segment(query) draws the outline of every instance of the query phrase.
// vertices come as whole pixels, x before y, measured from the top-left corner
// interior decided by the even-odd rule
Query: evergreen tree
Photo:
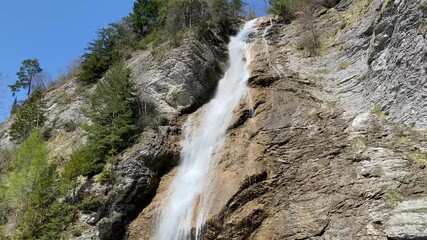
[[[39,65],[39,63],[37,59],[27,59],[23,61],[19,71],[15,74],[18,76],[18,80],[13,85],[9,85],[10,88],[12,92],[12,96],[15,96],[18,91],[22,88],[24,89],[28,89],[27,96],[30,96],[34,82],[35,77],[42,72],[42,70]]]
[[[22,223],[18,228],[18,239],[34,239],[35,236],[38,239],[61,239],[60,235],[67,226],[74,218],[74,208],[67,204],[62,202],[58,202],[57,199],[60,196],[57,181],[59,178],[55,165],[47,165],[40,173],[37,183],[33,187],[33,193],[26,198],[28,207],[22,217]]]
[[[184,28],[194,27],[200,24],[208,21],[209,17],[209,11],[208,6],[205,0],[172,0],[168,2],[167,11],[166,25],[166,29],[170,34],[175,35],[179,31]]]
[[[10,128],[10,135],[13,140],[19,142],[25,140],[29,135],[34,128],[42,126],[45,120],[44,111],[44,105],[42,101],[42,93],[40,90],[36,90],[25,102],[22,107],[18,109],[16,114],[14,117],[14,121]]]
[[[133,31],[139,36],[144,36],[151,31],[153,27],[157,25],[160,21],[159,16],[160,3],[159,0],[137,0],[133,6],[133,12],[127,17],[126,21],[130,24]]]
[[[89,108],[86,114],[91,121],[91,125],[85,127],[88,133],[89,144],[94,145],[96,149],[105,154],[112,154],[123,149],[129,145],[135,134],[137,129],[136,122],[136,112],[137,100],[136,91],[133,83],[130,79],[130,71],[124,66],[124,62],[120,61],[112,67],[106,75],[104,80],[98,83],[95,93],[93,94]]]
[[[80,81],[88,84],[93,83],[100,79],[113,63],[119,59],[119,52],[116,47],[120,44],[120,39],[117,30],[118,29],[111,25],[109,27],[100,29],[97,33],[97,38],[89,44],[86,50],[89,51],[82,55],[81,71],[82,70],[78,77]]]

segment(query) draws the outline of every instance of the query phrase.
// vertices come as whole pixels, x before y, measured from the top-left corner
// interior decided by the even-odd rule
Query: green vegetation
[[[301,8],[310,4],[314,1],[310,0],[269,0],[271,7],[268,11],[268,13],[276,15],[280,17],[286,21],[292,20],[294,18],[297,11],[301,10]]]
[[[299,42],[297,48],[303,52],[303,56],[306,57],[317,55],[320,47],[319,37],[314,22],[315,16],[315,12],[321,5],[321,1],[313,0],[270,0],[271,8],[267,11],[270,13],[279,16],[282,21],[289,22],[294,19],[298,16],[301,16],[301,20],[300,23],[303,30],[302,34],[299,38]]]
[[[91,99],[90,105],[86,112],[86,116],[90,119],[91,124],[84,127],[87,132],[88,138],[87,144],[73,153],[70,160],[64,167],[63,178],[65,185],[71,187],[75,187],[78,176],[92,176],[102,171],[108,157],[115,155],[124,149],[132,143],[140,129],[137,123],[137,117],[140,111],[139,104],[133,82],[130,79],[130,71],[125,67],[123,62],[117,62],[106,75],[104,80],[98,83],[96,90]]]
[[[366,142],[366,138],[363,136],[358,136],[356,137],[351,140],[350,147],[353,149],[357,150],[361,149],[366,148],[367,144]]]
[[[78,76],[80,81],[87,83],[93,83],[97,81],[109,68],[112,64],[120,58],[119,52],[116,46],[120,43],[120,39],[118,33],[117,25],[111,25],[107,28],[104,28],[99,30],[97,34],[98,38],[89,44],[87,50],[89,51],[82,56],[82,60],[81,71]]]
[[[106,154],[114,153],[122,150],[128,146],[132,141],[138,128],[136,125],[136,119],[139,108],[138,99],[136,95],[136,90],[133,83],[130,79],[130,71],[125,67],[123,62],[117,62],[107,74],[104,81],[99,82],[95,92],[91,98],[91,102],[89,108],[86,112],[86,116],[91,120],[92,124],[86,126],[90,143],[94,145],[95,149],[99,152]]]
[[[77,176],[92,176],[102,171],[103,165],[103,161],[98,155],[96,151],[90,146],[84,146],[77,150],[72,154],[70,159],[65,166],[62,174],[63,182],[66,188],[70,187],[74,188],[77,183]]]
[[[28,89],[27,94],[27,96],[30,96],[33,87],[41,87],[37,85],[36,84],[35,79],[42,71],[42,70],[39,65],[39,63],[37,59],[27,59],[23,61],[19,71],[15,74],[18,76],[18,80],[13,85],[9,85],[10,88],[12,92],[12,96],[15,96],[18,91],[22,88],[23,89]]]
[[[14,235],[14,239],[34,239],[37,235],[37,239],[59,239],[59,236],[66,225],[73,219],[72,208],[64,203],[58,202],[59,193],[57,184],[59,177],[56,171],[56,166],[48,163],[48,152],[44,141],[39,131],[36,128],[23,143],[10,163],[10,170],[7,175],[2,176],[0,183],[0,216],[1,224],[12,222],[16,223],[18,227],[15,231]],[[5,236],[0,236],[0,238],[5,238]]]
[[[87,48],[87,52],[82,57],[81,70],[78,76],[80,82],[87,84],[96,83],[112,65],[121,60],[128,57],[130,53],[137,48],[145,48],[152,43],[154,48],[164,41],[172,40],[170,46],[175,47],[179,45],[182,37],[180,34],[187,29],[198,29],[203,28],[202,32],[212,27],[216,27],[222,30],[225,28],[230,28],[232,21],[242,14],[244,5],[241,0],[215,0],[211,1],[205,0],[137,0],[134,4],[132,13],[126,17],[119,23],[112,23],[107,27],[99,30],[97,38],[90,43]]]
[[[297,18],[298,22],[301,26],[302,31],[299,37],[297,47],[298,50],[302,51],[302,57],[309,57],[317,55],[323,55],[321,47],[326,44],[327,45],[328,41],[320,41],[319,32],[322,32],[317,29],[315,18],[317,10],[323,8],[330,8],[335,6],[340,1],[334,0],[269,0],[271,6],[268,12],[279,17],[283,22],[288,23]],[[335,36],[336,32],[331,35]],[[339,26],[344,28],[345,26]]]
[[[387,207],[391,208],[395,208],[398,204],[404,200],[404,199],[401,192],[398,188],[390,188],[386,190],[385,197],[385,203]]]
[[[284,20],[287,21],[291,20],[296,17],[298,13],[307,13],[310,8],[317,8],[322,7],[330,8],[335,6],[339,2],[336,0],[269,0],[270,5],[270,9],[268,9],[268,13],[279,16]]]
[[[130,27],[132,31],[136,36],[141,37],[145,36],[154,28],[160,24],[161,19],[159,17],[159,13],[160,15],[159,9],[161,5],[161,1],[145,0],[137,0],[133,6],[133,11],[126,19],[126,21]]]
[[[422,150],[417,149],[412,151],[408,154],[409,159],[418,166],[422,168],[425,168],[427,165],[427,153],[420,151]]]
[[[43,107],[44,109],[42,98],[42,93],[40,90],[36,90],[28,99],[23,105],[23,106],[18,109],[14,117],[14,121],[10,128],[10,135],[12,139],[17,142],[21,142],[26,139],[34,128],[42,126],[45,120],[44,112]]]
[[[103,202],[102,198],[98,196],[94,196],[92,195],[84,198],[81,202],[78,207],[82,212],[87,213],[93,212],[97,210],[98,208],[102,206]]]
[[[372,109],[371,110],[371,114],[381,117],[386,115],[386,114],[382,107],[378,105],[374,105]]]
[[[103,197],[78,195],[79,176],[95,177],[94,180],[102,184],[111,184],[116,180],[112,170],[112,162],[118,159],[118,154],[134,142],[145,124],[164,120],[149,117],[153,107],[145,101],[143,111],[129,70],[125,66],[124,59],[128,59],[135,50],[149,48],[153,49],[165,42],[164,47],[178,47],[191,31],[195,37],[205,40],[211,40],[215,33],[211,29],[215,28],[218,34],[229,33],[238,17],[242,16],[243,6],[242,0],[136,0],[132,13],[117,23],[113,23],[97,31],[97,38],[88,44],[86,51],[79,61],[74,61],[66,73],[59,76],[57,82],[63,82],[76,76],[80,84],[75,92],[76,96],[86,93],[87,84],[97,84],[87,107],[84,111],[89,123],[82,126],[87,134],[87,142],[75,149],[69,160],[64,163],[67,157],[49,158],[48,148],[41,130],[46,120],[43,99],[46,86],[55,87],[47,84],[37,59],[26,59],[17,74],[18,80],[10,87],[13,96],[22,89],[27,90],[27,100],[22,103],[16,100],[13,109],[13,122],[10,128],[10,136],[18,144],[17,149],[7,149],[0,151],[0,239],[62,239],[64,231],[76,236],[81,234],[81,229],[66,229],[73,222],[78,211],[89,212],[96,211],[103,203]],[[64,132],[74,132],[79,126],[73,121],[68,121],[63,126]],[[64,93],[61,104],[66,105],[72,101],[68,94]],[[2,226],[16,226],[11,228]]]

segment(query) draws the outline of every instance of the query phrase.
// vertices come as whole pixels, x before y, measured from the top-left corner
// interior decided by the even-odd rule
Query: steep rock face
[[[316,56],[310,55],[301,43],[307,31],[302,19],[288,24],[278,23],[275,19],[263,18],[259,20],[251,40],[253,60],[251,66],[250,93],[236,110],[214,179],[216,196],[204,232],[204,239],[427,239],[427,217],[426,209],[427,193],[427,151],[426,132],[421,129],[427,126],[425,100],[426,64],[426,38],[420,27],[423,17],[419,7],[421,0],[340,0],[334,8],[319,10],[312,25],[316,27],[321,45]],[[187,113],[200,114],[203,110],[203,105],[210,97],[221,74],[225,57],[222,39],[212,36],[208,39],[198,40],[193,36],[188,36],[179,48],[171,49],[166,44],[158,48],[135,53],[128,63],[142,100],[155,109],[156,122],[147,127],[135,145],[118,156],[116,161],[107,165],[114,177],[114,182],[100,183],[98,176],[82,180],[77,190],[78,200],[90,195],[100,197],[104,204],[96,211],[79,215],[79,221],[75,225],[86,230],[76,239],[121,239],[127,230],[126,239],[151,239],[155,230],[159,206],[165,201],[167,190],[176,171],[175,166],[179,157],[180,130]],[[85,141],[79,124],[86,121],[81,111],[94,89],[81,89],[74,80],[57,86],[47,93],[45,101],[49,114],[45,128],[50,138],[48,144],[53,158],[63,158],[64,163],[73,149]],[[7,131],[12,119],[0,125],[0,147],[11,146]],[[76,128],[66,127],[76,124]]]
[[[419,0],[412,1],[364,0],[353,1],[348,0],[340,2],[337,6],[323,13],[314,23],[320,36],[321,48],[317,57],[303,58],[301,52],[290,53],[290,68],[306,77],[316,77],[323,80],[324,86],[335,95],[334,101],[338,101],[345,110],[347,115],[353,116],[361,112],[370,110],[376,106],[389,113],[390,120],[421,128],[426,128],[425,108],[425,91],[427,62],[426,57],[426,44],[425,33],[420,29],[425,17],[419,7],[423,1]],[[297,47],[304,33],[296,22],[289,32],[283,32],[283,43]]]
[[[221,62],[225,57],[224,49],[220,45],[222,41],[213,35],[208,35],[204,41],[199,41],[193,35],[184,39],[182,45],[178,48],[170,49],[166,44],[152,51],[146,51],[137,55],[129,61],[129,65],[133,70],[132,72],[142,96],[147,95],[159,105],[162,111],[179,112],[190,112],[195,110],[208,100],[222,74],[221,67]]]
[[[298,46],[306,33],[302,19],[286,25],[267,18],[259,19],[252,40],[253,61],[251,65],[250,94],[236,110],[215,176],[216,193],[209,219],[205,224],[204,239],[425,239],[427,224],[425,206],[427,195],[426,175],[427,147],[425,127],[423,89],[426,79],[426,38],[419,28],[423,19],[418,7],[422,1],[385,1],[343,0],[334,8],[320,10],[314,23],[319,32],[320,48],[317,56],[312,56]],[[127,239],[152,239],[160,206],[164,202],[174,171],[161,179],[156,195],[129,228]]]
[[[96,176],[92,179],[88,179],[81,187],[79,192],[82,197],[89,194],[103,197],[104,205],[96,212],[80,216],[81,221],[90,226],[79,239],[119,239],[123,238],[126,226],[151,200],[158,185],[160,177],[169,171],[177,163],[179,154],[179,139],[180,129],[183,122],[181,114],[192,111],[208,100],[220,76],[224,58],[223,40],[217,36],[212,34],[207,38],[199,40],[192,34],[183,39],[182,45],[176,48],[171,48],[166,44],[150,51],[144,51],[136,54],[127,62],[142,100],[155,113],[151,113],[152,122],[144,130],[137,143],[118,157],[118,161],[111,166],[111,171],[115,179],[113,184],[101,184],[96,181]]]
[[[194,111],[208,99],[222,73],[221,68],[224,64],[226,54],[224,48],[225,40],[213,33],[203,39],[193,34],[187,35],[180,46],[171,47],[167,42],[156,48],[135,53],[127,62],[127,66],[131,69],[132,79],[136,84],[139,95],[144,104],[144,115],[141,119],[145,126],[144,131],[133,146],[122,153],[112,162],[105,166],[111,175],[110,181],[100,181],[100,176],[81,178],[73,200],[77,203],[90,196],[100,199],[102,203],[96,211],[78,214],[78,220],[71,229],[84,230],[77,239],[122,239],[126,226],[150,201],[158,186],[159,178],[177,164],[179,152],[179,139],[180,129],[183,122],[182,113]],[[44,99],[47,120],[42,129],[48,139],[48,146],[51,159],[58,161],[61,167],[68,160],[71,153],[86,141],[81,125],[89,120],[84,115],[84,109],[88,104],[96,86],[81,86],[74,78],[55,86],[46,92]],[[0,125],[0,150],[15,145],[9,139],[9,127],[13,121],[13,117]],[[63,238],[74,239],[71,233],[65,232]]]
[[[425,132],[413,130],[399,123],[410,123],[420,128],[426,120],[417,114],[405,119],[414,109],[423,108],[423,104],[411,101],[396,102],[396,100],[412,96],[403,93],[413,88],[402,76],[398,84],[400,90],[392,93],[393,85],[385,73],[381,76],[375,74],[376,69],[369,67],[367,59],[370,48],[348,51],[345,46],[341,52],[323,46],[319,57],[305,57],[294,45],[302,35],[298,22],[288,25],[274,24],[267,33],[262,31],[272,25],[268,20],[260,21],[254,43],[255,60],[252,64],[251,94],[255,112],[255,116],[229,132],[228,143],[224,150],[224,157],[221,161],[222,170],[218,172],[223,184],[236,181],[234,192],[218,191],[218,199],[228,199],[215,206],[211,220],[207,222],[205,239],[426,239],[427,215],[422,207],[426,197],[425,181],[426,147]],[[425,50],[420,50],[416,53],[406,51],[406,47],[396,45],[394,50],[382,49],[396,55],[404,55],[409,59],[424,61]],[[426,79],[425,70],[410,67],[401,74],[416,76],[413,85],[422,86]],[[380,7],[386,13],[397,4],[406,11],[417,11],[418,4],[396,2]],[[327,29],[336,10],[331,9],[315,21]],[[346,11],[353,11],[362,1],[354,1],[338,5],[345,16]],[[347,34],[362,23],[356,21],[342,30],[342,34]],[[349,59],[349,66],[345,69],[331,59]],[[392,98],[378,110],[370,111],[378,99],[385,101]],[[239,178],[233,176],[247,168],[251,166],[245,177]],[[361,61],[367,66],[368,75],[362,71],[356,60]],[[372,81],[388,91],[379,91],[372,87]],[[236,120],[248,107],[243,105],[237,112]],[[406,34],[417,34],[410,29],[419,29],[416,21]],[[415,48],[421,44],[416,41],[405,40]],[[319,36],[325,42],[329,37],[327,31]],[[330,72],[322,75],[324,66],[331,66]],[[397,71],[392,65],[387,65],[389,73]],[[395,18],[400,19],[401,12],[395,10]],[[366,83],[355,84],[356,78]],[[425,47],[425,38],[418,39]],[[392,112],[401,103],[399,112]],[[374,56],[371,65],[379,60]],[[250,154],[240,149],[251,149]],[[362,11],[372,11],[371,7]],[[251,159],[257,159],[254,165]]]

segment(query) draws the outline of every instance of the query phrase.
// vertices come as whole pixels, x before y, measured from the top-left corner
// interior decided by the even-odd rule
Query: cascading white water
[[[155,238],[159,240],[174,240],[191,239],[191,228],[196,228],[196,238],[198,238],[201,227],[209,210],[209,198],[203,195],[211,195],[205,186],[209,184],[208,174],[215,169],[214,153],[220,150],[225,140],[226,131],[230,123],[233,112],[240,100],[248,92],[247,83],[249,76],[248,66],[251,60],[250,51],[247,41],[256,19],[246,23],[237,36],[231,38],[228,46],[229,54],[229,68],[219,83],[215,96],[207,105],[205,110],[201,115],[197,126],[191,115],[188,119],[183,131],[181,162],[175,177],[169,189],[169,195],[166,203],[162,206]]]

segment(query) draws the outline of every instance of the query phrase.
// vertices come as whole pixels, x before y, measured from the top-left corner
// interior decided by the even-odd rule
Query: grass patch
[[[359,19],[366,13],[368,12],[370,8],[369,5],[374,1],[368,0],[361,0],[363,1],[358,1],[346,12],[348,17],[347,18],[345,21],[346,23],[346,27],[347,25],[351,25],[354,23]]]
[[[386,114],[382,107],[378,105],[374,105],[372,109],[371,110],[371,114],[381,117],[385,116]]]
[[[411,142],[410,138],[406,136],[399,136],[395,141],[395,143],[400,145],[407,144]]]
[[[409,159],[418,166],[424,168],[427,166],[427,153],[420,151],[422,150],[416,149],[418,150],[412,150],[408,155]]]
[[[115,177],[112,171],[112,165],[110,164],[106,164],[106,165],[101,173],[96,176],[96,181],[103,184],[113,184],[115,180]]]
[[[351,149],[357,150],[361,149],[366,148],[367,144],[367,142],[366,137],[362,136],[357,136],[351,140],[350,145]]]
[[[87,214],[92,212],[96,212],[103,204],[103,201],[101,197],[97,196],[86,196],[79,205],[78,207],[82,212]]]
[[[398,204],[404,200],[403,196],[401,192],[398,188],[390,188],[386,190],[385,197],[385,203],[387,207],[391,208],[395,208]]]

